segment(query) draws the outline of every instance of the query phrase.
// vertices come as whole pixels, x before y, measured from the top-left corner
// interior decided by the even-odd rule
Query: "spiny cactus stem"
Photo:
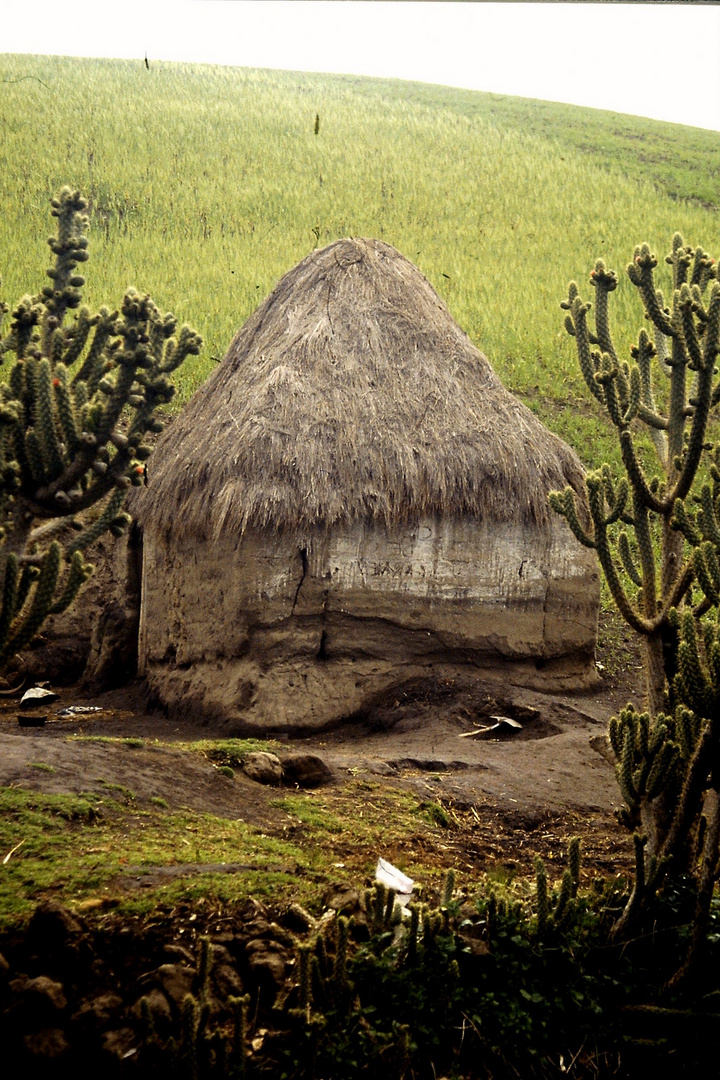
[[[716,787],[712,787],[707,793],[705,806],[707,823],[693,925],[693,932],[691,941],[684,963],[669,983],[669,989],[677,991],[684,985],[697,966],[705,944],[710,921],[710,908],[716,877],[720,844],[720,793]]]
[[[658,499],[650,489],[637,456],[633,439],[629,430],[623,430],[619,437],[621,456],[635,497],[645,508],[661,515],[665,509],[665,500]]]
[[[644,614],[651,621],[657,613],[657,589],[655,560],[647,508],[637,496],[634,499],[634,510],[635,530],[638,548],[642,581]]]
[[[595,527],[595,542],[599,560],[615,603],[625,619],[632,628],[642,635],[646,635],[652,632],[652,623],[633,607],[624,589],[617,571],[607,537],[606,521],[596,518],[593,512]]]
[[[689,828],[697,812],[710,768],[713,752],[717,752],[718,737],[720,733],[720,719],[716,716],[708,720],[697,742],[694,753],[688,768],[675,815],[670,829],[660,852],[661,857],[667,859],[677,858],[686,841]]]

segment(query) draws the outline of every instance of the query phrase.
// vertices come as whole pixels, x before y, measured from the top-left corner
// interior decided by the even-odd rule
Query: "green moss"
[[[156,867],[176,867],[171,881],[149,889],[140,900],[122,890],[119,908],[131,910],[182,895],[212,895],[227,901],[267,890],[296,884],[296,869],[308,865],[304,851],[281,837],[273,837],[245,823],[187,811],[170,812],[154,798],[150,812],[138,812],[134,807],[102,796],[45,795],[16,788],[0,788],[0,853],[13,852],[0,875],[0,927],[24,916],[47,894],[61,899],[72,907],[94,897],[107,898],[117,893],[117,884],[130,869],[135,877]],[[214,864],[237,864],[244,869],[231,873],[202,873],[202,864]],[[107,790],[128,790],[108,783]]]

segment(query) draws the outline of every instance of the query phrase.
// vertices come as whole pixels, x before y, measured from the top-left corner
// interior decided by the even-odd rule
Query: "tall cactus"
[[[720,385],[715,364],[720,347],[720,288],[715,261],[700,248],[692,250],[677,233],[666,261],[672,268],[672,302],[669,308],[655,282],[657,260],[646,243],[636,249],[627,272],[640,297],[654,336],[641,329],[629,363],[619,359],[610,334],[608,297],[617,288],[617,275],[598,260],[590,278],[596,292],[595,329],[588,327],[589,304],[583,301],[573,281],[564,304],[566,329],[575,338],[581,370],[590,392],[605,408],[618,436],[625,475],[616,480],[606,464],[586,477],[591,528],[583,527],[571,488],[550,495],[551,506],[565,517],[577,540],[596,551],[611,594],[624,619],[644,638],[648,712],[637,713],[631,705],[611,720],[609,731],[620,789],[626,804],[622,820],[634,833],[636,866],[634,886],[627,905],[615,927],[615,937],[622,937],[641,917],[669,873],[688,874],[697,889],[693,943],[684,970],[686,974],[702,949],[718,862],[720,833],[720,448],[707,441],[710,411],[720,402]],[[637,425],[645,425],[655,450],[655,473],[649,477],[641,463],[636,436]]]
[[[76,268],[88,259],[86,204],[80,193],[65,187],[52,201],[52,214],[57,220],[57,234],[47,240],[55,259],[47,274],[51,281],[36,297],[24,296],[13,310],[8,334],[0,337],[0,364],[9,353],[16,356],[8,377],[0,386],[0,575],[2,579],[2,605],[0,609],[0,672],[37,633],[48,615],[66,610],[93,569],[82,554],[105,530],[119,536],[130,520],[121,508],[128,488],[143,483],[144,463],[151,452],[144,435],[162,430],[156,409],[170,400],[175,392],[170,377],[189,354],[198,354],[202,339],[186,325],[177,334],[174,316],[162,314],[148,296],[129,289],[118,312],[104,307],[94,315],[81,304],[84,278]],[[0,303],[0,331],[9,307]]]
[[[564,307],[566,329],[575,339],[581,371],[592,395],[604,406],[617,432],[625,475],[617,481],[606,464],[586,477],[591,528],[583,528],[571,488],[550,495],[551,507],[564,516],[580,543],[595,549],[613,599],[628,624],[644,638],[646,686],[649,711],[655,716],[667,706],[666,696],[675,673],[678,627],[671,613],[683,602],[693,602],[693,584],[703,593],[693,609],[699,617],[720,598],[720,501],[720,476],[715,462],[712,485],[702,487],[700,510],[689,510],[707,441],[708,417],[720,398],[720,381],[715,379],[720,332],[720,289],[715,262],[700,247],[692,251],[677,233],[666,261],[672,266],[672,307],[667,307],[654,279],[657,260],[646,243],[636,249],[626,273],[638,292],[655,340],[642,328],[628,362],[619,358],[610,331],[609,296],[617,287],[618,277],[598,259],[589,279],[596,292],[595,331],[587,324],[591,305],[581,298],[577,284],[571,281]],[[656,451],[652,476],[643,468],[636,435],[638,424],[647,428]],[[658,373],[664,385],[656,387]]]

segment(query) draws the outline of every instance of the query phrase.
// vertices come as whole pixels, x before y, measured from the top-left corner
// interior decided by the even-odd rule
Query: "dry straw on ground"
[[[547,492],[570,485],[582,490],[582,468],[576,456],[501,385],[487,358],[478,351],[417,268],[388,244],[368,239],[343,239],[311,254],[285,276],[238,333],[222,363],[160,440],[149,466],[149,487],[133,498],[133,513],[162,531],[206,536],[231,530],[239,535],[248,527],[300,531],[362,519],[388,526],[436,515],[544,524],[548,520]]]

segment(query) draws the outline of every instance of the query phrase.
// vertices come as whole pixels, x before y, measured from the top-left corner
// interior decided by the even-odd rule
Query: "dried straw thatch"
[[[503,387],[486,359],[453,320],[446,307],[419,270],[393,248],[373,239],[343,239],[311,254],[285,276],[238,333],[222,363],[162,437],[150,463],[149,488],[133,501],[134,513],[160,530],[210,536],[229,529],[240,535],[248,526],[299,531],[361,519],[387,526],[435,515],[546,523],[548,491],[568,485],[582,489],[582,469],[575,455]]]

